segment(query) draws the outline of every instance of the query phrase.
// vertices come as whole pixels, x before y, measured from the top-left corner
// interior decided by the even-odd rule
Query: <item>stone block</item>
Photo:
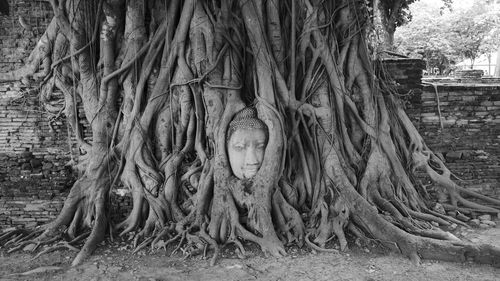
[[[446,159],[449,161],[461,159],[463,154],[462,151],[452,151],[447,153],[446,154]]]
[[[491,221],[491,215],[487,214],[483,214],[485,215],[478,216],[478,219],[482,221]]]
[[[464,102],[469,102],[476,101],[477,98],[474,96],[463,96],[462,99]]]
[[[42,166],[42,161],[39,159],[33,158],[35,159],[31,159],[30,162],[32,168],[34,169],[38,168]]]
[[[469,221],[469,224],[474,227],[479,227],[480,223],[480,220],[478,219],[473,219]]]
[[[484,220],[480,222],[482,223],[480,224],[485,224],[491,227],[495,227],[497,224],[494,222],[490,220]]]

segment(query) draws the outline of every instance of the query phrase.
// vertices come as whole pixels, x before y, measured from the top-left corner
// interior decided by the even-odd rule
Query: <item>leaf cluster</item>
[[[500,42],[499,32],[500,14],[498,10],[492,9],[494,5],[486,0],[475,0],[473,4],[466,8],[454,9],[450,5],[447,10],[443,10],[438,7],[439,4],[428,1],[422,1],[413,5],[411,10],[414,15],[413,21],[399,28],[395,35],[395,44],[399,51],[413,57],[418,57],[427,60],[429,67],[447,68],[460,60],[469,59],[473,62],[478,56],[495,50]]]

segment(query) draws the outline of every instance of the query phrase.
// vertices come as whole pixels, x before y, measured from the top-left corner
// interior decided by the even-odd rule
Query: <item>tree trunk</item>
[[[44,232],[31,242],[45,243],[56,238],[71,237],[70,246],[86,240],[73,265],[82,262],[104,238],[107,230],[124,235],[133,233],[136,251],[147,246],[160,247],[175,243],[191,256],[212,248],[214,264],[222,245],[233,242],[244,255],[243,239],[257,243],[264,252],[277,256],[287,255],[285,245],[293,243],[323,250],[328,240],[335,236],[342,250],[347,250],[346,228],[356,235],[371,237],[416,261],[421,257],[454,260],[474,259],[478,262],[498,264],[500,249],[457,242],[455,237],[430,223],[435,222],[443,226],[458,222],[455,218],[433,212],[426,191],[413,177],[416,168],[425,172],[449,195],[450,209],[471,208],[485,212],[499,212],[500,201],[466,190],[450,180],[451,173],[425,144],[392,91],[375,75],[376,61],[367,40],[371,10],[364,2],[303,0],[298,2],[253,0],[225,1],[182,0],[141,2],[130,0],[70,0],[52,2],[56,17],[33,52],[31,65],[13,75],[0,74],[2,80],[20,79],[37,71],[40,61],[44,62],[45,80],[41,81],[42,95],[49,95],[55,86],[65,93],[67,116],[78,139],[81,134],[76,110],[79,94],[92,134],[92,143],[78,142],[86,152],[79,164],[85,167],[82,177],[76,181],[57,219],[43,228]],[[250,106],[257,110],[259,119],[265,124],[267,140],[261,163],[254,177],[241,179],[234,175],[226,147],[233,118],[242,109]],[[113,227],[108,218],[109,194],[118,185],[130,190],[133,206],[127,218]],[[486,201],[488,207],[463,198],[462,193]],[[386,39],[391,42],[394,29],[392,25]],[[0,242],[9,240],[10,234],[2,235]]]
[[[493,76],[496,77],[500,77],[500,46],[497,51],[497,58],[496,60],[495,71]]]
[[[391,51],[394,50],[394,35],[396,28],[395,23],[393,22],[389,22],[387,20],[383,21],[383,29],[381,30],[382,38],[382,42],[383,50]]]
[[[403,1],[398,0],[396,1],[388,1],[374,0],[372,6],[374,10],[374,22],[375,30],[378,35],[380,41],[378,45],[379,52],[388,51],[394,51],[394,34],[396,30],[396,19]]]

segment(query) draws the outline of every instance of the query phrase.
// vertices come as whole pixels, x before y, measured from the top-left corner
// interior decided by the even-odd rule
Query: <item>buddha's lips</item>
[[[248,175],[248,174],[253,175],[255,175],[257,172],[259,168],[257,167],[246,167],[248,168],[243,168],[243,172]]]

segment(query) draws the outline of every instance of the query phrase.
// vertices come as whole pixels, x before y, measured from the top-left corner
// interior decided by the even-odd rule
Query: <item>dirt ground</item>
[[[181,252],[171,256],[162,250],[152,252],[148,249],[133,255],[128,241],[115,241],[104,244],[85,264],[75,267],[69,266],[76,253],[68,250],[63,250],[50,253],[33,260],[33,255],[26,253],[9,254],[1,253],[0,260],[0,280],[183,280],[202,280],[206,281],[219,280],[421,280],[500,280],[500,268],[469,263],[455,263],[424,260],[421,265],[415,265],[402,256],[387,252],[383,249],[374,245],[359,246],[352,243],[348,253],[316,253],[306,249],[288,248],[288,256],[281,258],[266,258],[254,245],[246,245],[250,248],[246,259],[237,259],[233,248],[227,246],[222,252],[222,256],[214,267],[210,267],[208,260],[199,257],[183,259]],[[461,234],[469,241],[490,243],[500,247],[500,226],[484,230],[476,229],[461,230]]]

